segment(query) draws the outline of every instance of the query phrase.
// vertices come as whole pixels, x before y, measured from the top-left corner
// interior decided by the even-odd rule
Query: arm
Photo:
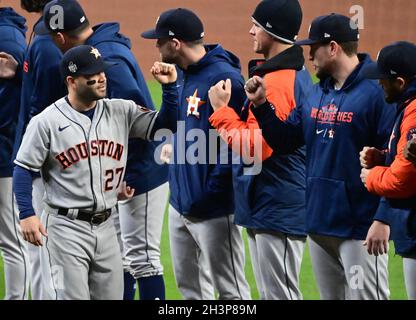
[[[32,205],[32,175],[30,171],[17,165],[14,170],[13,179],[13,188],[20,213],[20,224],[24,240],[29,242],[36,246],[43,246],[42,235],[48,237],[45,229],[36,215]]]
[[[408,198],[416,195],[416,167],[404,157],[404,150],[409,139],[409,135],[416,127],[416,103],[415,103],[407,107],[400,127],[401,135],[397,147],[397,154],[393,162],[390,167],[377,166],[370,170],[367,177],[366,182],[367,189],[371,192],[387,198],[400,198],[398,199]]]

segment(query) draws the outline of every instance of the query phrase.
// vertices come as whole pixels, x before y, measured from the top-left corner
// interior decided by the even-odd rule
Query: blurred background
[[[243,74],[247,77],[247,62],[256,55],[252,52],[252,40],[248,32],[251,27],[251,15],[259,0],[159,0],[155,1],[143,0],[78,0],[83,6],[91,23],[95,25],[103,22],[116,21],[121,23],[121,31],[131,39],[134,53],[147,79],[152,78],[147,70],[149,70],[154,61],[158,59],[158,52],[155,46],[155,41],[141,39],[140,33],[155,26],[156,20],[160,13],[170,8],[181,7],[189,8],[199,15],[205,25],[206,43],[221,43],[227,50],[231,51],[241,59]],[[354,17],[358,11],[350,12],[352,6],[361,6],[363,10],[364,29],[361,30],[361,40],[360,51],[368,52],[375,59],[379,50],[384,46],[394,41],[401,40],[416,42],[416,0],[321,0],[300,0],[304,14],[303,24],[301,29],[300,38],[307,36],[309,26],[314,17],[334,12]],[[30,31],[37,19],[36,15],[24,13],[20,8],[20,0],[3,0],[1,4],[14,8],[28,19],[28,26]],[[305,57],[308,57],[309,49],[305,47]]]

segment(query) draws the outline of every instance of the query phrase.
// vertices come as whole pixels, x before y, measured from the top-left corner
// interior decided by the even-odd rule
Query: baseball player
[[[416,300],[416,239],[411,229],[412,225],[411,220],[415,217],[411,216],[416,208],[416,167],[404,157],[403,152],[408,141],[416,136],[416,64],[414,60],[416,53],[416,46],[408,42],[396,42],[382,49],[379,53],[377,63],[366,66],[364,72],[366,77],[372,79],[379,79],[380,83],[384,90],[387,103],[397,103],[397,112],[387,152],[366,146],[360,154],[362,168],[361,177],[363,182],[369,191],[383,197],[376,215],[382,221],[388,221],[391,225],[392,238],[394,241],[396,253],[402,256],[406,289],[409,299]],[[389,232],[384,232],[385,226],[381,227],[374,231],[378,237],[373,241],[366,243],[369,253],[376,255],[387,253],[388,248]]]
[[[69,50],[61,60],[61,71],[68,89],[68,95],[52,104],[30,122],[15,161],[14,188],[20,211],[21,227],[25,240],[42,247],[41,267],[43,280],[49,290],[43,293],[43,299],[123,299],[122,261],[115,229],[111,216],[116,209],[117,193],[123,179],[127,158],[129,136],[150,140],[155,134],[156,130],[161,128],[176,129],[176,69],[171,65],[156,63],[152,69],[155,78],[164,83],[165,94],[161,112],[155,112],[136,105],[134,101],[117,99],[103,99],[106,95],[106,78],[104,70],[109,64],[104,62],[98,49],[87,45],[82,45]],[[41,222],[35,214],[31,204],[31,171],[40,172],[45,185],[45,208]]]
[[[266,98],[263,79],[256,77],[250,80],[248,96],[255,106],[252,110],[263,132],[263,137],[275,152],[286,153],[301,145],[306,144],[306,174],[307,178],[306,195],[306,227],[309,237],[310,250],[315,276],[322,299],[389,299],[387,262],[387,255],[376,257],[369,255],[363,244],[364,239],[368,242],[376,237],[373,232],[374,228],[382,223],[374,218],[380,199],[366,191],[360,180],[361,165],[357,155],[365,145],[373,145],[382,150],[386,145],[394,116],[394,109],[386,106],[383,93],[375,82],[364,78],[363,67],[372,62],[367,54],[357,54],[359,34],[358,28],[354,28],[350,18],[336,13],[316,18],[312,23],[309,34],[309,39],[297,43],[311,46],[310,59],[321,80],[308,95],[304,104],[297,107],[285,122],[275,116],[274,106]]]
[[[12,192],[12,177],[13,167],[12,152],[21,93],[21,76],[24,52],[26,47],[26,20],[11,8],[1,8],[0,9],[0,126],[0,243],[4,264],[5,286],[5,299],[10,300],[28,299],[29,271],[29,263],[27,253],[27,248],[18,227],[19,223]]]
[[[277,300],[302,299],[299,285],[299,276],[306,236],[305,227],[305,147],[301,148],[288,155],[283,156],[276,153],[264,142],[256,145],[254,133],[250,136],[244,135],[244,131],[254,132],[260,128],[250,108],[250,101],[246,102],[242,112],[238,114],[231,108],[227,107],[230,89],[221,82],[210,90],[210,102],[215,112],[210,116],[210,122],[224,137],[231,147],[238,145],[235,151],[244,157],[244,150],[249,150],[262,160],[261,172],[256,175],[245,174],[243,163],[234,173],[234,186],[235,202],[239,204],[236,208],[235,222],[247,228],[252,263],[257,285],[262,299]],[[255,60],[249,64],[254,66],[250,71],[251,76],[257,75],[263,78],[266,83],[266,94],[271,102],[276,106],[275,114],[284,121],[297,104],[302,104],[305,96],[312,86],[311,78],[304,66],[304,59],[302,49],[294,44],[302,22],[302,11],[298,0],[265,0],[258,4],[252,16],[253,25],[249,33],[253,36],[255,52],[264,55],[265,60]]]
[[[135,138],[129,140],[129,151],[126,172],[126,180],[128,185],[135,189],[134,197],[119,203],[120,219],[116,213],[114,217],[119,237],[121,232],[120,244],[124,259],[125,299],[134,299],[136,278],[139,285],[140,299],[165,299],[165,289],[163,275],[163,268],[160,261],[160,244],[163,220],[168,194],[168,186],[167,181],[168,169],[166,165],[159,165],[155,162],[154,155],[158,144]],[[85,12],[76,0],[54,0],[44,8],[44,20],[35,28],[35,32],[42,34],[49,34],[57,46],[64,52],[77,45],[84,44],[91,45],[97,48],[107,60],[118,64],[107,71],[108,84],[107,91],[109,98],[130,99],[153,110],[154,106],[147,86],[139,66],[131,50],[130,40],[120,33],[120,27],[118,23],[105,23],[95,26],[91,26]],[[64,23],[62,27],[53,28],[55,17],[54,6],[61,6],[64,19]]]
[[[173,138],[173,158],[169,166],[170,205],[169,218],[169,228],[171,251],[175,276],[178,287],[184,299],[215,299],[213,289],[217,291],[219,299],[250,299],[250,292],[244,273],[244,246],[240,228],[233,224],[234,206],[231,175],[231,164],[220,164],[220,148],[225,151],[225,156],[229,155],[228,147],[224,143],[214,151],[214,156],[209,158],[210,149],[209,136],[210,125],[208,119],[212,112],[208,99],[208,88],[222,79],[230,78],[235,87],[230,104],[236,108],[240,108],[244,101],[243,80],[241,76],[239,60],[232,54],[226,51],[219,45],[203,45],[204,30],[202,23],[196,14],[187,9],[177,8],[162,13],[157,21],[156,28],[142,33],[142,37],[149,39],[157,39],[157,45],[163,62],[174,63],[178,66],[178,96],[177,104],[178,118],[186,134],[197,133],[207,141],[198,157],[201,161],[192,158],[192,141],[185,141],[184,134],[175,134]],[[179,152],[187,153],[189,157],[181,162]],[[208,161],[215,157],[215,164]]]
[[[60,51],[54,46],[52,41],[49,36],[43,35],[44,36],[36,35],[32,31],[27,49],[25,55],[23,66],[23,78],[20,107],[16,130],[16,136],[13,149],[13,160],[15,158],[27,126],[32,117],[33,117],[42,111],[53,102],[66,95],[66,88],[59,73],[59,65],[62,55]],[[38,301],[41,297],[42,284],[40,270],[40,248],[27,242],[30,262],[31,266],[30,271],[30,282],[31,298]],[[33,204],[35,212],[39,217],[43,210],[43,196],[45,191],[40,175],[33,172]],[[21,7],[26,11],[30,13],[36,13],[39,17],[35,25],[40,24],[43,8],[51,0],[21,0]]]

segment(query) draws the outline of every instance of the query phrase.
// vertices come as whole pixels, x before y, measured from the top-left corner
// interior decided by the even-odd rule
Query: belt
[[[100,212],[93,213],[80,210],[79,210],[77,214],[76,219],[83,221],[89,222],[93,225],[99,225],[107,220],[111,216],[112,210],[113,209],[107,209],[107,210]],[[68,216],[69,209],[64,208],[60,208],[56,211],[58,215]]]

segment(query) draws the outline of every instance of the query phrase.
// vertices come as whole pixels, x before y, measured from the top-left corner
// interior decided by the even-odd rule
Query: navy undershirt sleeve
[[[33,208],[32,201],[32,172],[26,169],[16,165],[14,169],[13,178],[13,190],[15,194],[17,204],[20,212],[19,216],[21,220],[35,215],[35,212]]]

